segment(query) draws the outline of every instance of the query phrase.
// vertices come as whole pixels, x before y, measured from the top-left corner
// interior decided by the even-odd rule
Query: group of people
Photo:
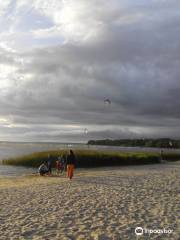
[[[74,174],[74,169],[76,165],[76,158],[74,153],[71,149],[66,157],[66,155],[59,156],[56,161],[56,174],[59,174],[64,172],[67,171],[67,177],[71,180]],[[49,153],[48,156],[47,160],[40,165],[38,171],[41,176],[46,175],[52,175],[53,158],[52,157]]]

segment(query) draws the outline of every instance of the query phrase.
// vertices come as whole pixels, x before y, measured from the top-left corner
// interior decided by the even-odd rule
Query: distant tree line
[[[160,138],[158,139],[119,139],[113,140],[109,139],[99,140],[89,140],[88,143],[90,145],[100,145],[113,146],[132,147],[145,147],[170,148],[180,148],[180,140],[176,140],[168,138]]]

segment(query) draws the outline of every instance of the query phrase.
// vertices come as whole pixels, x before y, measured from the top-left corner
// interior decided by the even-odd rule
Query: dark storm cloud
[[[31,50],[20,55],[16,53],[1,52],[0,62],[6,64],[14,64],[16,68],[9,86],[0,98],[1,107],[0,111],[1,115],[6,116],[12,115],[13,123],[31,125],[32,131],[22,128],[26,136],[36,136],[40,139],[51,137],[57,139],[61,137],[65,137],[79,140],[85,138],[76,132],[66,133],[60,132],[56,129],[52,130],[45,126],[41,129],[36,124],[46,125],[51,124],[74,124],[80,126],[89,125],[92,133],[86,137],[96,138],[142,136],[143,132],[148,136],[180,136],[178,130],[174,127],[180,127],[180,100],[179,96],[180,88],[180,15],[178,9],[180,5],[177,1],[163,1],[147,3],[142,0],[142,4],[129,4],[129,13],[135,16],[139,14],[139,18],[123,24],[119,19],[120,15],[117,10],[108,15],[108,12],[102,12],[101,20],[104,24],[104,30],[95,41],[85,42],[68,42],[62,45]],[[104,105],[104,98],[108,98],[113,102],[109,105]],[[24,60],[24,66],[20,65],[17,60],[21,56]],[[118,130],[117,125],[125,129]],[[141,128],[136,132],[135,127]],[[107,129],[100,129],[101,125]]]

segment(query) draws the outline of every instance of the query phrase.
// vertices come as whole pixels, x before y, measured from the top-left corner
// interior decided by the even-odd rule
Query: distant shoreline
[[[158,139],[150,138],[141,138],[136,139],[117,139],[111,140],[113,139],[92,140],[89,140],[87,144],[89,145],[106,146],[110,146],[129,147],[143,147],[160,148],[165,148],[170,149],[175,148],[179,149],[180,147],[180,141],[179,139],[163,138],[156,138]]]

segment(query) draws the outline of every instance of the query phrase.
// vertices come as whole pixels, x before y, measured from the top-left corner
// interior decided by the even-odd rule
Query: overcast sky
[[[171,137],[180,138],[180,1],[174,0],[86,0],[7,0],[0,2],[0,140],[19,141],[59,141],[64,142],[85,141],[89,139],[149,137]],[[104,99],[110,99],[111,103],[104,102]]]

